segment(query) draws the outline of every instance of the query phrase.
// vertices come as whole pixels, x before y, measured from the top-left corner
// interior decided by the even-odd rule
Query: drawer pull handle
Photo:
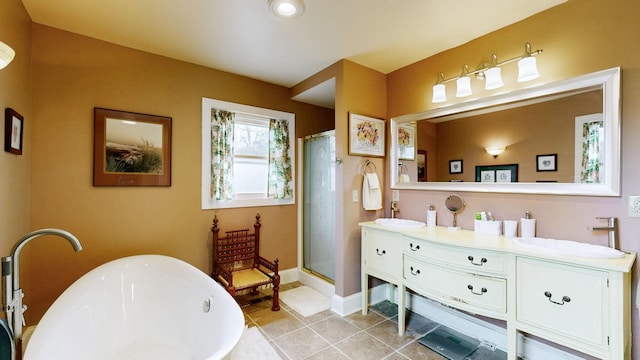
[[[415,245],[414,247],[413,243],[410,243],[410,250],[412,251],[416,251],[420,249],[420,246],[419,245]]]
[[[386,250],[382,250],[381,252],[378,248],[376,248],[376,252],[378,256],[381,256],[386,254]]]
[[[418,275],[420,274],[420,270],[418,269],[414,271],[414,269],[411,265],[410,270],[411,274],[414,275]]]
[[[484,263],[487,263],[488,260],[484,257],[482,257],[479,263],[474,262],[474,257],[470,255],[467,258],[473,265],[478,266],[483,266]]]
[[[561,300],[561,302],[554,301],[552,298],[552,296],[551,292],[547,291],[545,291],[544,295],[547,297],[549,302],[559,305],[565,305],[563,304],[568,303],[571,301],[570,297],[566,296],[563,296]]]
[[[476,295],[482,295],[488,291],[485,287],[482,287],[480,292],[474,292],[473,290],[474,288],[470,283],[467,287],[471,292],[472,293]]]

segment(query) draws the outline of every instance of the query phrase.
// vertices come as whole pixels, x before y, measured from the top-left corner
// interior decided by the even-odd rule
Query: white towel
[[[365,173],[363,181],[362,192],[362,202],[364,210],[377,210],[382,208],[382,193],[380,187],[379,181],[376,173]]]
[[[409,182],[411,181],[409,175],[407,174],[401,174],[399,180],[399,182]]]

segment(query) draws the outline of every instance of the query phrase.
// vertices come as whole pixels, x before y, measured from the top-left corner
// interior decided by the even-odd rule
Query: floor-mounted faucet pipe
[[[26,235],[17,242],[12,249],[10,256],[2,258],[2,271],[3,287],[5,294],[3,301],[3,307],[6,314],[7,320],[14,336],[14,340],[18,343],[22,336],[22,329],[24,320],[23,314],[26,309],[21,302],[24,295],[20,286],[19,256],[22,249],[27,243],[36,238],[45,235],[52,235],[61,237],[69,241],[75,252],[82,251],[82,246],[76,236],[67,231],[53,228],[47,228],[34,231]]]

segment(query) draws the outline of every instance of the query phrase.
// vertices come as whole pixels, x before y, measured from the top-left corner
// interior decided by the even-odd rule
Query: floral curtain
[[[211,173],[210,198],[217,200],[231,200],[233,197],[233,134],[235,113],[211,108]]]
[[[592,122],[583,123],[583,142],[582,159],[581,182],[584,183],[600,183],[600,155],[602,143],[603,121],[594,121]]]
[[[268,198],[285,199],[293,197],[292,180],[292,167],[290,153],[290,146],[288,124],[288,120],[279,120],[271,119],[269,129],[269,155],[268,178]]]

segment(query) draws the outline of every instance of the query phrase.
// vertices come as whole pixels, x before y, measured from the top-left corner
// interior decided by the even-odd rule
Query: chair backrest
[[[215,267],[216,263],[226,269],[231,268],[234,270],[245,269],[258,266],[260,231],[261,226],[260,221],[260,215],[257,213],[254,228],[254,232],[250,233],[249,229],[234,230],[225,232],[226,236],[220,238],[217,215],[214,216],[212,229],[213,239],[213,262]]]

